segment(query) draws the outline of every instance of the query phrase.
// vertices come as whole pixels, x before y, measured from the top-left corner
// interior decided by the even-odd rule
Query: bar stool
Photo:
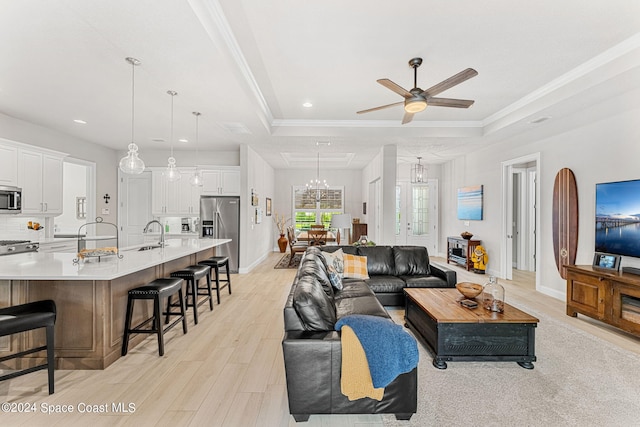
[[[213,270],[215,270],[215,278],[217,299],[217,303],[220,304],[220,290],[228,286],[229,294],[231,294],[231,286],[229,266],[229,258],[226,256],[214,256],[199,262],[199,264],[204,265],[211,267],[213,275]],[[219,270],[222,266],[226,268],[226,280],[220,278]],[[220,286],[221,282],[227,284]]]
[[[171,273],[170,276],[172,277],[184,279],[187,283],[186,304],[187,307],[193,307],[194,317],[194,323],[198,325],[198,317],[197,308],[208,300],[211,312],[213,310],[212,291],[210,274],[209,273],[211,268],[206,265],[193,265]],[[199,281],[204,277],[208,278],[206,288],[199,286]],[[203,295],[208,297],[199,302],[198,301],[198,296],[203,296]],[[191,303],[189,303],[189,296],[191,296]]]
[[[41,328],[46,328],[46,345],[34,348],[0,358],[0,362],[13,359],[37,352],[46,350],[47,354],[47,362],[43,364],[20,370],[0,376],[0,381],[6,380],[40,370],[48,369],[48,382],[49,394],[54,394],[54,329],[56,318],[56,306],[54,301],[50,300],[43,300],[4,308],[0,309],[0,336],[5,336]]]
[[[129,290],[128,297],[125,326],[122,343],[122,356],[127,355],[130,334],[145,333],[149,334],[153,333],[157,335],[158,340],[159,356],[163,356],[164,352],[164,343],[163,334],[182,321],[183,333],[187,334],[187,325],[182,286],[183,280],[179,278],[159,278],[143,286]],[[153,299],[153,316],[133,328],[131,326],[133,307],[135,300]],[[168,306],[166,313],[161,311],[161,302],[162,298],[167,298],[168,302],[174,294],[178,293],[180,312],[171,312]],[[163,328],[161,324],[161,315],[167,315],[167,324],[171,315],[175,315],[179,316],[174,322]],[[153,327],[146,329],[141,328],[150,322],[153,322]]]

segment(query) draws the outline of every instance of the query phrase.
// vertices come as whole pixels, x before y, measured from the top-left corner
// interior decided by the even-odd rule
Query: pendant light
[[[413,165],[411,169],[411,182],[414,183],[422,183],[426,182],[427,178],[424,167],[424,165],[421,165],[420,161],[423,157],[417,157],[418,161],[418,163]]]
[[[191,186],[199,187],[203,186],[203,181],[201,176],[197,168],[196,169],[190,179]],[[196,159],[199,159],[199,130],[198,121],[201,114],[200,112],[192,112],[196,119]]]
[[[140,60],[130,57],[125,58],[125,60],[132,65],[132,100],[131,104],[132,108],[131,121],[132,122],[131,129],[131,142],[128,146],[128,154],[120,160],[119,165],[120,170],[124,173],[131,174],[139,174],[143,172],[145,168],[144,162],[138,157],[138,147],[134,141],[135,96],[135,80],[134,76],[135,72],[135,67],[141,64]]]
[[[173,155],[174,117],[174,98],[178,93],[172,90],[168,90],[167,94],[171,95],[171,127],[170,138],[171,154],[168,160],[168,164],[167,168],[165,172],[165,176],[169,182],[174,182],[180,180],[181,176],[179,171],[176,166],[176,161]]]

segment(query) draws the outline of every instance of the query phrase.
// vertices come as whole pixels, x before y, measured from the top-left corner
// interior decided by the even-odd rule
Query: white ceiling
[[[520,143],[584,122],[595,120],[615,109],[638,108],[635,101],[640,90],[640,2],[625,0],[540,0],[534,2],[458,0],[345,1],[237,0],[19,0],[0,0],[0,112],[121,151],[131,140],[131,67],[124,58],[131,55],[143,63],[135,69],[135,138],[144,160],[144,149],[169,149],[171,98],[165,91],[175,89],[174,140],[187,137],[188,143],[174,142],[179,165],[179,150],[195,150],[195,120],[192,111],[200,111],[200,149],[235,150],[246,142],[275,168],[313,167],[319,150],[324,167],[363,168],[385,144],[397,144],[400,161],[410,162],[421,155],[426,163],[439,163],[461,154],[512,137]],[[402,106],[360,115],[356,111],[400,101],[401,97],[375,82],[387,77],[408,90],[413,87],[413,73],[407,62],[417,55],[425,60],[418,72],[418,86],[425,89],[470,66],[480,74],[439,96],[476,100],[472,109],[430,107],[415,116],[413,123],[401,126]],[[536,125],[529,122],[545,115],[552,118]],[[75,124],[73,119],[84,119],[87,125]],[[312,108],[302,107],[304,101],[314,103]]]

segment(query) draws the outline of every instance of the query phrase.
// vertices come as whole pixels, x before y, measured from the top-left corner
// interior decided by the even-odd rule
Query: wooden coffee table
[[[425,342],[434,356],[433,365],[439,369],[447,369],[447,361],[514,361],[524,368],[533,369],[535,341],[535,329],[540,320],[506,303],[503,314],[487,311],[479,304],[477,308],[471,309],[461,306],[458,301],[462,296],[456,289],[444,288],[405,288],[406,300],[405,325],[415,331]]]

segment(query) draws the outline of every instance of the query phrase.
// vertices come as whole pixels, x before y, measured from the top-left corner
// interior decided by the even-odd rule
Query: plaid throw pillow
[[[333,265],[328,267],[328,277],[331,284],[336,290],[342,290],[343,288],[342,279],[342,275],[338,274],[334,266]]]
[[[343,262],[344,266],[343,275],[346,278],[369,279],[367,267],[367,257],[363,256],[357,256],[344,253],[343,256]]]

